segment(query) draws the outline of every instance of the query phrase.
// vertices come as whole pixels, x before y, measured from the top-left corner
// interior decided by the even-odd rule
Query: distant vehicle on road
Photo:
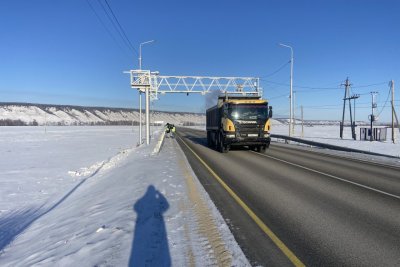
[[[229,151],[232,146],[247,146],[251,149],[255,150],[259,152],[264,152],[269,147],[270,141],[270,119],[272,116],[272,107],[268,105],[268,101],[257,96],[229,96],[219,96],[217,105],[206,110],[206,119],[207,141],[209,147],[214,147],[220,152],[225,153]]]

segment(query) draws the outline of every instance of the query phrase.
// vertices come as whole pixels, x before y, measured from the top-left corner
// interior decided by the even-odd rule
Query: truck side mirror
[[[269,106],[269,113],[268,114],[269,118],[272,118],[273,115],[272,106]]]

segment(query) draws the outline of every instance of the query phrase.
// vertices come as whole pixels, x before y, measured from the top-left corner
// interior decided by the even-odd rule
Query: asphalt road
[[[318,266],[400,266],[400,168],[304,150],[288,145],[272,144],[264,155],[244,149],[231,151],[223,154],[207,147],[205,131],[179,128],[177,140],[187,157],[194,171],[218,208],[252,265],[273,266],[290,266],[298,259],[297,265]],[[237,196],[237,200],[226,190],[227,186]],[[220,178],[226,186],[221,185],[216,176]],[[262,228],[260,224],[265,225],[271,233]],[[253,217],[249,216],[249,211],[254,213]],[[259,219],[258,224],[254,217]],[[243,205],[238,204],[242,200]]]

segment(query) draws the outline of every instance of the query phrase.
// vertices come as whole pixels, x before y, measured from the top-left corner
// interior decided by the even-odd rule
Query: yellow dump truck
[[[272,107],[268,106],[268,101],[260,97],[238,96],[219,96],[217,105],[206,110],[206,119],[207,141],[209,147],[214,147],[220,152],[225,153],[229,151],[232,146],[247,146],[251,149],[260,152],[264,152],[269,147],[270,141],[270,119],[272,116]]]

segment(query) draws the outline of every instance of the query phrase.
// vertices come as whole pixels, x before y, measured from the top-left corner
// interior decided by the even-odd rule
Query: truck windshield
[[[268,105],[264,104],[260,105],[238,104],[234,104],[236,105],[230,105],[228,109],[229,116],[234,119],[249,120],[257,120],[259,119],[264,120],[268,118]]]

